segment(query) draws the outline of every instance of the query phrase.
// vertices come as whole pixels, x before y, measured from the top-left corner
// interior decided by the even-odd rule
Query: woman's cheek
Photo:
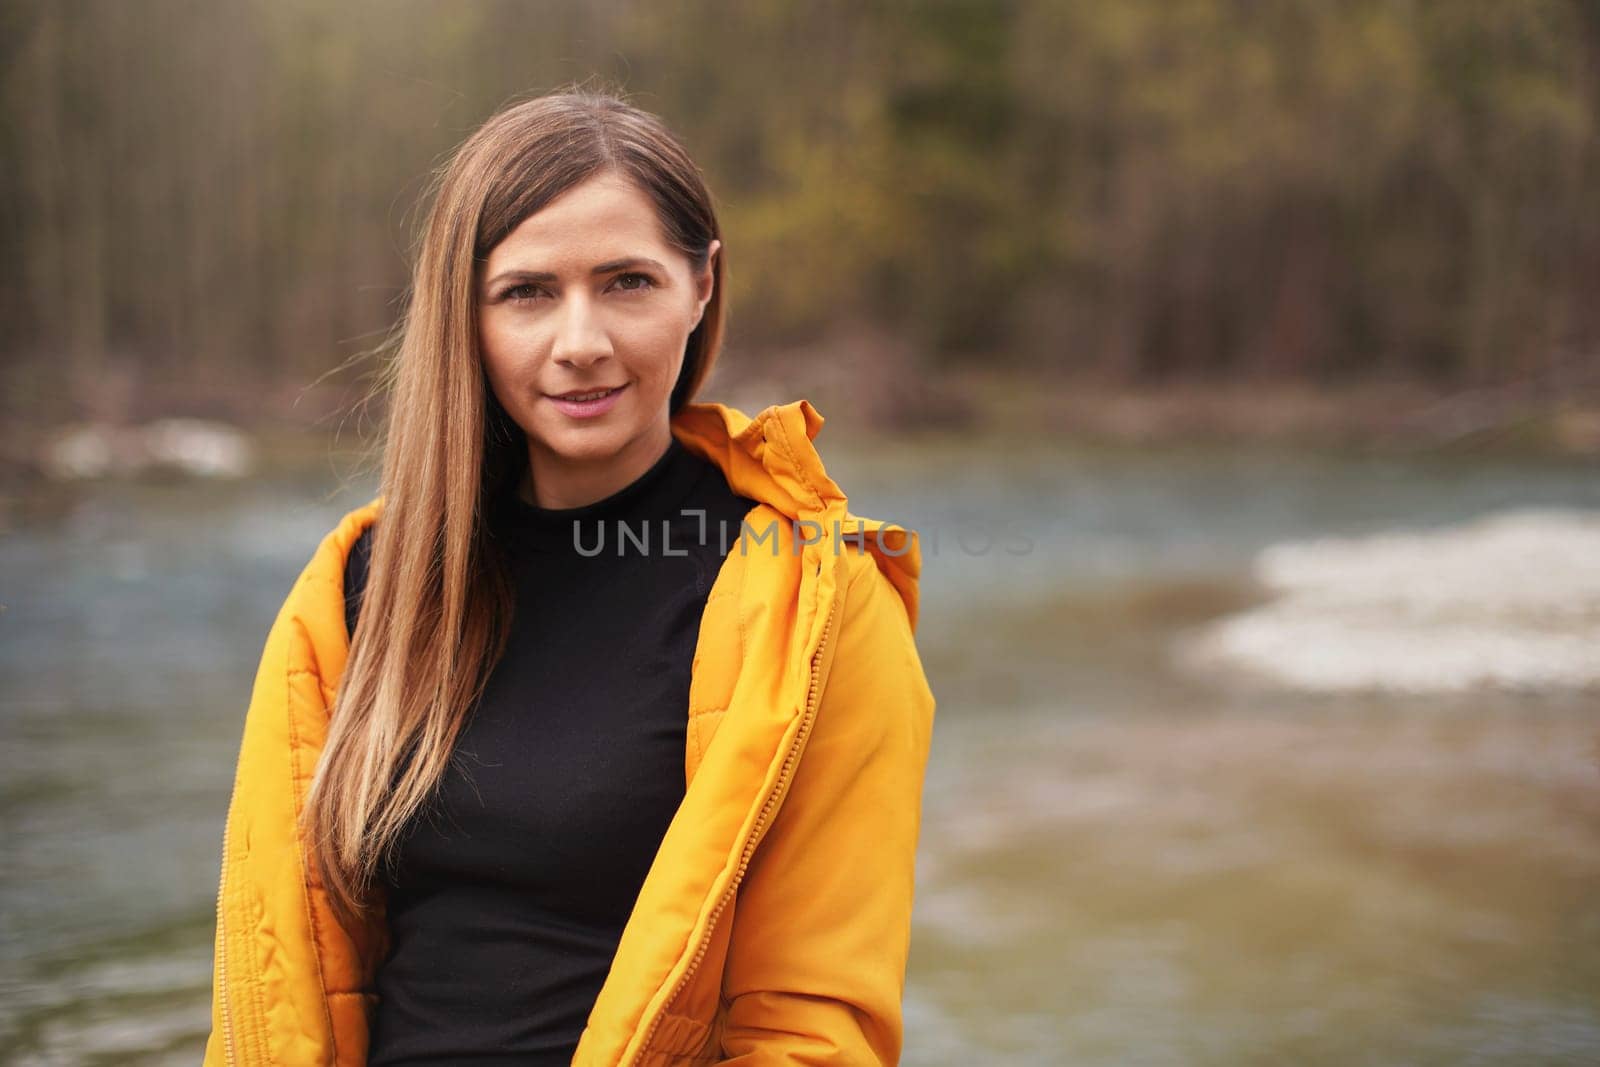
[[[481,333],[486,365],[491,379],[499,388],[526,392],[531,389],[537,376],[537,354],[540,350],[540,339],[534,327],[494,322]]]
[[[654,378],[672,378],[675,362],[681,354],[687,336],[677,321],[652,321],[631,332],[629,347],[641,357],[635,373],[648,374]]]

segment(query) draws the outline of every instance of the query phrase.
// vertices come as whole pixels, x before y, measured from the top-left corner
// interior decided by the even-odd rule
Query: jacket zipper
[[[227,939],[225,925],[225,891],[228,866],[232,859],[229,850],[229,832],[231,828],[231,818],[225,818],[223,838],[221,874],[219,880],[217,914],[217,924],[218,932],[216,954],[218,992],[221,1020],[222,1040],[226,1063],[233,1065],[235,1060],[229,1004],[229,986],[227,977],[226,958]]]
[[[717,903],[689,966],[664,1002],[630,1063],[636,1064],[648,1049],[662,1021],[666,1006],[671,1004],[688,984],[702,960],[720,915],[734,895],[741,882],[754,851],[754,845],[797,763],[799,750],[808,736],[817,710],[820,661],[831,633],[838,600],[836,595],[832,600],[822,635],[811,661],[810,680],[802,722],[785,757],[780,773],[743,845],[740,861],[732,879]]]

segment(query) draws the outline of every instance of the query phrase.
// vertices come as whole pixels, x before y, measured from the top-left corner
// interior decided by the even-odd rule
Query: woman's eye
[[[627,291],[637,291],[653,287],[653,281],[646,275],[635,272],[630,272],[618,276],[617,283],[619,287]],[[636,284],[626,284],[631,281]]]
[[[636,272],[629,272],[618,276],[612,284],[620,290],[630,292],[643,291],[654,288],[654,280],[647,275]],[[533,300],[545,292],[539,285],[532,283],[523,283],[506,288],[501,294],[503,299],[515,302],[523,302]]]

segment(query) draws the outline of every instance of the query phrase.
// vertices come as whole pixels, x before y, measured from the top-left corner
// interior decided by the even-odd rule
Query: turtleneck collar
[[[529,503],[513,490],[500,502],[499,523],[517,546],[550,553],[575,552],[579,546],[594,547],[603,528],[608,552],[618,537],[616,524],[625,524],[637,531],[645,524],[676,517],[677,511],[705,470],[705,465],[674,436],[661,456],[648,469],[628,485],[597,501],[571,508],[546,508]]]

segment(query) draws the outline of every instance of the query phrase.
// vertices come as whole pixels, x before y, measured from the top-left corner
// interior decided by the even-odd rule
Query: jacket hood
[[[767,407],[753,417],[719,402],[688,402],[672,418],[673,434],[692,451],[719,465],[735,493],[763,502],[790,519],[817,523],[817,528],[806,527],[809,536],[818,537],[835,552],[867,550],[901,598],[914,631],[917,622],[920,594],[921,551],[915,532],[888,521],[850,513],[846,495],[828,475],[814,443],[825,417],[807,400],[801,399]]]

